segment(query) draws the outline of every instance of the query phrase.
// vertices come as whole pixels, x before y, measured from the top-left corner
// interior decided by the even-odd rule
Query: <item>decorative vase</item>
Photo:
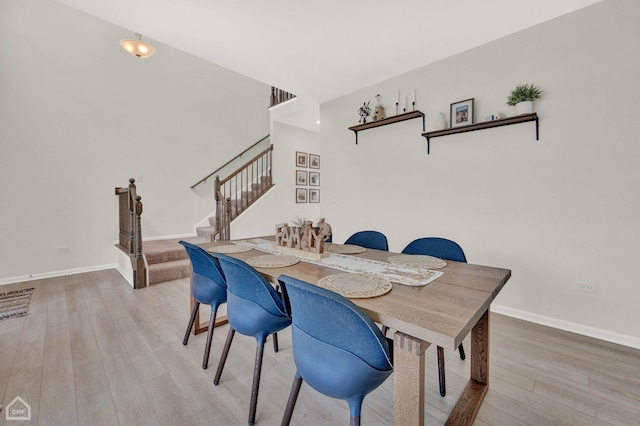
[[[533,113],[533,101],[523,101],[518,103],[515,106],[517,115]]]
[[[438,130],[446,129],[447,127],[447,118],[445,114],[446,113],[440,112],[436,121],[436,126]]]

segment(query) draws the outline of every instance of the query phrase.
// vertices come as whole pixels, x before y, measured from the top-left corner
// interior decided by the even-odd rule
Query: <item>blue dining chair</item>
[[[183,340],[183,345],[187,345],[200,304],[210,305],[211,311],[203,362],[202,368],[207,370],[210,353],[212,338],[217,311],[219,306],[227,301],[227,292],[225,279],[218,261],[205,250],[193,244],[183,241],[179,241],[179,244],[183,245],[191,261],[192,267],[191,293],[195,302],[192,311],[187,330]]]
[[[426,237],[417,239],[409,243],[402,251],[403,254],[428,255],[442,259],[467,263],[466,257],[461,247],[455,242],[447,239],[436,237]],[[440,396],[446,396],[446,391],[445,369],[444,360],[444,348],[437,346],[437,350],[439,377]],[[463,361],[466,357],[462,343],[458,346],[459,355]]]
[[[287,309],[292,319],[292,341],[296,373],[281,426],[289,425],[303,380],[317,391],[329,397],[344,400],[348,403],[350,409],[351,425],[360,425],[361,408],[364,397],[382,384],[393,371],[393,343],[384,337],[374,322],[359,308],[349,300],[336,293],[282,274],[279,279]]]
[[[385,235],[377,231],[367,230],[369,231],[363,231],[357,232],[352,235],[346,240],[344,244],[349,244],[356,245],[367,248],[388,251],[388,244],[387,239]]]
[[[245,262],[220,253],[213,253],[219,261],[225,276],[227,284],[227,315],[230,327],[214,380],[214,384],[218,386],[235,332],[248,336],[252,336],[256,339],[257,345],[248,424],[253,425],[255,420],[264,346],[267,337],[280,331],[291,324],[291,319],[285,312],[281,296],[261,274]]]

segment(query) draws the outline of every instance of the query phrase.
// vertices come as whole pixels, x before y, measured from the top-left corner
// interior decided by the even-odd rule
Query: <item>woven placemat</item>
[[[447,265],[446,261],[436,257],[425,255],[406,255],[402,255],[392,256],[388,258],[389,263],[425,269],[436,269],[443,268]]]
[[[261,255],[263,256],[258,256],[247,259],[247,263],[253,267],[268,268],[276,268],[289,266],[297,264],[300,260],[294,256],[286,255]]]
[[[317,284],[318,286],[335,292],[347,298],[370,298],[383,295],[392,290],[392,283],[385,278],[375,275],[347,273],[341,273],[327,276],[319,280]]]
[[[212,253],[216,252],[224,254],[238,253],[247,252],[253,248],[234,244],[226,244],[228,245],[223,245],[211,247],[206,250]]]
[[[339,244],[325,243],[325,247],[326,251],[334,253],[345,254],[356,254],[365,252],[366,248],[357,245],[345,244]]]

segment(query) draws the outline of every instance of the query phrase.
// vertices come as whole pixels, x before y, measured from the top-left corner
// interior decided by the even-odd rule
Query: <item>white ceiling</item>
[[[596,0],[349,0],[271,0],[56,0],[62,3],[122,27],[124,37],[135,32],[143,33],[143,39],[151,43],[155,40],[260,81],[306,97],[319,104],[392,77],[600,1]]]

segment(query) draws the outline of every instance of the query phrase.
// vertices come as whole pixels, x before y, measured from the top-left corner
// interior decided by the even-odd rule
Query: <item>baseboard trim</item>
[[[640,338],[635,337],[608,331],[580,324],[516,309],[500,305],[491,304],[491,312],[500,314],[538,324],[602,340],[637,349],[640,349]]]
[[[116,269],[126,278],[118,264],[107,264],[105,265],[100,265],[89,267],[80,268],[65,270],[55,271],[44,273],[13,277],[2,279],[0,279],[0,285],[4,285],[17,283],[36,280],[77,274],[112,269]]]

